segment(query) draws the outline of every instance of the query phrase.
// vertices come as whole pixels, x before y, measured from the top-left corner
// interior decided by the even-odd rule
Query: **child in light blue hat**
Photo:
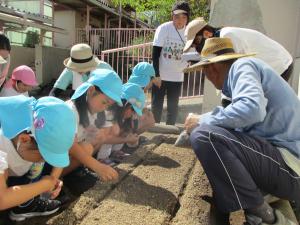
[[[143,124],[141,124],[139,119],[143,116],[143,111],[145,103],[146,98],[144,93],[142,89],[139,85],[131,83],[125,83],[122,88],[122,92],[121,96],[123,104],[123,107],[116,107],[113,111],[114,116],[119,126],[120,131],[117,136],[111,136],[106,138],[107,144],[115,144],[108,146],[102,146],[97,156],[98,160],[104,160],[110,162],[107,159],[113,150],[115,156],[124,156],[123,152],[119,150],[124,146],[124,144],[130,145],[138,143],[139,137],[140,132]]]
[[[153,65],[147,62],[140,62],[134,67],[131,75],[129,78],[128,83],[134,83],[142,87],[145,91],[149,89],[152,86],[151,81],[155,76],[155,71]]]
[[[127,83],[134,83],[140,86],[141,86],[145,93],[151,88],[152,84],[152,79],[155,78],[155,71],[153,65],[149,63],[145,62],[139,62],[133,69],[132,74],[129,79]],[[142,125],[139,130],[141,134],[142,133],[151,127],[154,126],[155,122],[154,116],[152,112],[146,108],[144,108],[143,110],[143,114],[144,115],[139,118],[139,124],[143,124]]]
[[[0,176],[2,184],[0,189],[0,209],[4,209],[19,205],[33,198],[28,205],[23,207],[22,212],[17,212],[13,209],[10,213],[10,218],[14,220],[22,220],[28,217],[50,214],[56,212],[59,208],[59,202],[48,200],[46,204],[42,199],[34,197],[46,192],[51,192],[53,198],[57,196],[61,188],[62,183],[58,179],[61,172],[61,168],[69,165],[69,150],[74,142],[76,126],[75,116],[70,107],[61,100],[53,97],[44,97],[37,100],[22,95],[11,97],[0,97]],[[55,168],[50,176],[45,176],[36,182],[15,187],[6,187],[6,181],[7,177],[14,176],[22,176],[28,172],[34,162],[40,162],[44,160]],[[29,207],[31,211],[25,212]],[[38,212],[32,210],[39,208]]]
[[[96,127],[97,113],[104,111],[110,106],[116,102],[117,104],[122,105],[121,96],[122,86],[122,82],[118,75],[113,70],[97,69],[91,73],[89,80],[78,87],[68,103],[71,106],[77,117],[77,126],[78,128],[76,137],[76,141],[71,149],[70,153],[73,159],[70,166],[64,170],[63,175],[69,173],[81,164],[86,166],[97,173],[104,181],[116,179],[118,178],[118,173],[111,167],[101,163],[92,157],[95,147],[102,143],[105,138],[105,129],[99,129]]]

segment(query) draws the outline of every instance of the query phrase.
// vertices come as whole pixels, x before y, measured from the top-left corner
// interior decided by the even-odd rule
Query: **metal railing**
[[[76,43],[88,43],[92,47],[94,55],[100,55],[101,51],[111,49],[124,47],[148,42],[153,40],[155,29],[130,28],[102,28],[80,29],[78,28],[76,31]]]
[[[152,58],[152,42],[147,43],[125,47],[113,49],[102,51],[101,56],[101,60],[102,60],[110,64],[114,69],[121,77],[123,82],[127,82],[128,79],[131,74],[133,67],[138,63],[142,61],[151,62]],[[204,81],[204,77],[201,72],[192,72],[190,73],[186,73],[184,77],[184,81],[182,86],[180,98],[186,98],[197,97],[203,95]]]

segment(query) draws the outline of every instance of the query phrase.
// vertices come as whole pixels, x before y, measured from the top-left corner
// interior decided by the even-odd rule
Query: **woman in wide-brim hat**
[[[75,91],[77,87],[78,87],[83,83],[89,79],[91,71],[97,68],[113,70],[111,66],[105,62],[98,59],[93,53],[91,47],[87,44],[81,43],[73,46],[70,52],[70,57],[66,58],[63,63],[66,68],[63,71],[55,83],[53,88],[50,92],[50,95],[57,97],[62,94],[66,90],[68,86],[72,84],[72,90]]]

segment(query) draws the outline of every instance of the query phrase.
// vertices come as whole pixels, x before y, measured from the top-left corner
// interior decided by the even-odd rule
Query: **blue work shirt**
[[[250,57],[237,59],[232,65],[225,80],[222,90],[228,97],[232,99],[232,103],[225,108],[221,107],[216,107],[213,111],[202,116],[200,123],[202,123],[234,129],[242,132],[259,136],[266,139],[275,146],[285,148],[291,153],[299,159],[300,157],[300,102],[294,91],[283,78],[280,77],[272,68],[262,61],[256,58]]]

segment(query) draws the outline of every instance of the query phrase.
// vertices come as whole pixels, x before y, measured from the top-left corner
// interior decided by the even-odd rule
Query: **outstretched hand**
[[[186,119],[184,125],[185,128],[188,134],[190,134],[194,128],[198,125],[201,115],[196,114],[192,113],[189,113],[189,114]]]

